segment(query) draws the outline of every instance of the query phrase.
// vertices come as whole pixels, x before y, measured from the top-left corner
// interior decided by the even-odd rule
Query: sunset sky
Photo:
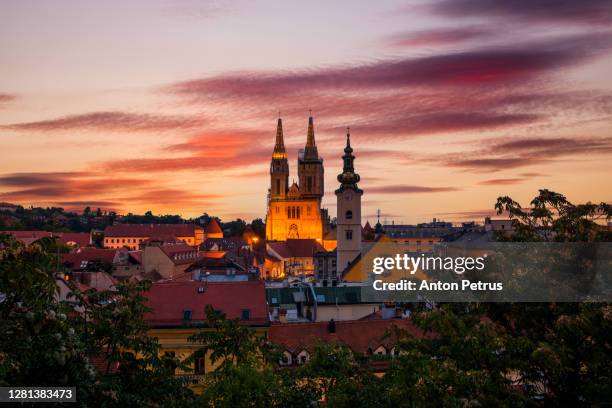
[[[335,196],[346,127],[350,125],[357,172],[361,174],[365,217],[373,222],[377,207],[389,223],[418,223],[435,217],[451,221],[474,219],[481,222],[499,195],[509,195],[526,205],[541,187],[565,194],[572,201],[612,202],[612,0],[557,1],[481,0],[403,1],[203,1],[188,0],[106,1],[54,1],[4,0],[0,6],[0,201],[31,205],[51,205],[82,209],[85,205],[124,212],[176,213],[192,217],[206,212],[227,219],[265,217],[269,163],[274,144],[276,119],[281,111],[291,171],[290,179],[297,178],[296,151],[305,144],[309,108],[314,116],[316,141],[325,166],[326,193],[323,204],[335,216]]]

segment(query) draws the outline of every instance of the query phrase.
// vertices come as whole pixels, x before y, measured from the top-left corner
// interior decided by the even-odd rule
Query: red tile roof
[[[117,249],[104,249],[92,248],[81,248],[75,252],[63,254],[61,256],[65,264],[74,270],[84,269],[83,263],[93,261],[105,261],[112,264],[118,251]]]
[[[36,230],[26,230],[22,231],[2,231],[13,235],[18,240],[28,245],[44,237],[57,237],[60,244],[64,244],[73,243],[80,247],[85,247],[91,244],[91,237],[90,233],[57,232],[52,232]]]
[[[103,374],[107,372],[107,368],[109,373],[114,374],[119,371],[119,362],[114,362],[109,365],[107,359],[106,353],[102,353],[98,354],[89,356],[89,361],[96,371]]]
[[[330,334],[327,322],[276,324],[270,326],[269,337],[271,342],[281,346],[291,352],[298,352],[304,349],[311,350],[317,341],[334,342],[345,345],[355,352],[365,353],[376,350],[382,344],[389,352],[395,342],[394,336],[386,336],[387,331],[394,326],[405,330],[417,337],[423,337],[423,332],[414,326],[409,319],[388,319],[386,320],[367,320],[341,321],[335,322],[336,332]]]
[[[59,242],[63,244],[71,244],[73,243],[80,247],[84,247],[92,245],[91,234],[89,233],[82,233],[64,232],[59,233],[53,233],[53,235],[59,237]]]
[[[250,310],[250,319],[241,323],[258,326],[269,324],[268,309],[266,300],[264,283],[260,281],[234,282],[204,282],[190,281],[182,282],[169,281],[154,283],[149,291],[144,295],[148,298],[147,305],[153,311],[145,316],[146,321],[154,327],[168,327],[184,325],[183,314],[185,310],[192,310],[192,323],[200,323],[205,322],[205,306],[209,304],[216,309],[225,313],[228,318],[240,318],[243,310]],[[203,293],[198,292],[198,288],[203,288]]]
[[[219,224],[214,217],[209,222],[206,228],[206,234],[222,234],[223,232]]]
[[[283,258],[300,257],[312,257],[316,252],[325,251],[325,248],[314,239],[288,239],[287,241],[281,242],[269,242],[268,244],[272,250]]]
[[[104,231],[104,237],[159,237],[168,236],[179,237],[194,236],[196,230],[202,230],[202,228],[193,224],[121,224],[119,225],[107,226]]]
[[[180,244],[160,245],[152,245],[149,247],[158,247],[173,263],[178,265],[182,264],[186,264],[195,262],[198,258],[198,251],[197,247],[189,246],[185,244],[181,243]]]

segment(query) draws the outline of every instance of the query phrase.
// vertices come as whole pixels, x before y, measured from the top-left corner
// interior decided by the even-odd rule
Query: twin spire
[[[310,114],[309,118],[307,136],[307,140],[304,153],[304,159],[318,159],[318,152],[315,140],[314,131],[314,126],[312,114]],[[282,120],[279,112],[279,117],[277,123],[277,128],[273,158],[287,158],[284,142],[284,138],[282,124]]]
[[[279,117],[278,119],[274,151],[273,154],[273,159],[287,159],[286,149],[285,151],[283,132],[282,125],[282,119]]]
[[[304,159],[309,159],[318,160],[319,156],[318,157],[318,152],[315,141],[314,131],[313,118],[311,114],[309,117],[307,137],[307,142],[305,148],[304,155]]]

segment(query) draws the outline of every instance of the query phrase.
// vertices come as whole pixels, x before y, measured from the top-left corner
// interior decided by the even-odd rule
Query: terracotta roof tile
[[[104,261],[112,264],[118,251],[117,249],[102,249],[86,247],[70,253],[61,254],[62,259],[67,266],[74,270],[85,269],[87,262],[98,261]]]
[[[269,242],[268,244],[273,250],[277,254],[283,258],[300,257],[312,257],[316,252],[325,251],[325,248],[314,239],[288,239],[287,241],[279,242]]]
[[[394,346],[394,339],[390,336],[386,336],[387,331],[394,326],[403,329],[416,336],[422,337],[423,333],[411,323],[410,319],[388,319],[386,320],[367,320],[341,321],[335,322],[336,332],[330,334],[327,322],[304,323],[274,324],[270,327],[269,338],[271,342],[281,346],[291,352],[298,352],[302,349],[311,349],[317,341],[330,342],[337,342],[345,345],[355,352],[367,353],[369,349],[374,350],[382,344],[388,351]]]
[[[104,231],[104,237],[129,237],[133,236],[140,237],[159,237],[170,236],[177,237],[194,236],[196,230],[202,230],[202,228],[193,224],[121,224],[117,225],[107,226]]]
[[[212,218],[209,222],[206,228],[206,234],[222,234],[223,232],[219,224],[215,218]]]
[[[57,237],[59,243],[64,244],[73,243],[80,247],[85,247],[91,244],[91,237],[90,233],[57,232],[52,232],[36,230],[25,230],[23,231],[4,231],[7,233],[11,234],[18,240],[28,245],[44,237]]]
[[[258,281],[236,282],[207,282],[188,281],[182,282],[169,281],[155,283],[145,295],[148,299],[147,304],[153,311],[144,317],[148,323],[155,327],[179,326],[184,325],[183,314],[185,310],[192,310],[192,323],[200,323],[205,322],[205,306],[209,304],[216,309],[225,313],[228,318],[241,318],[243,310],[249,310],[250,314],[249,320],[243,320],[243,324],[254,325],[268,325],[269,321],[264,282]]]

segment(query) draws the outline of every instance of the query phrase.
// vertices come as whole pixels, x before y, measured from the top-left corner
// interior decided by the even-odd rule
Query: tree
[[[79,384],[79,398],[86,399],[95,382],[95,373],[87,358],[87,350],[70,319],[72,308],[55,300],[56,292],[55,274],[57,262],[56,256],[46,252],[40,244],[25,246],[9,235],[0,235],[0,319],[0,384],[4,386],[67,386]]]
[[[265,222],[260,218],[256,218],[258,219],[254,219],[251,223],[251,227],[254,232],[258,237],[262,238],[266,236],[266,229]]]
[[[206,355],[207,350],[211,350],[210,359],[213,365],[217,364],[216,369],[205,376],[205,389],[201,398],[205,406],[216,407],[259,407],[263,408],[277,406],[281,403],[280,396],[286,395],[283,391],[283,378],[277,374],[270,363],[272,359],[273,350],[263,337],[257,335],[248,327],[240,324],[239,319],[227,319],[223,313],[214,309],[209,305],[205,309],[207,328],[191,337],[190,341],[201,344],[201,348],[194,353],[193,358]]]
[[[77,402],[82,406],[121,407],[137,407],[188,406],[195,401],[194,394],[168,369],[165,357],[159,357],[160,349],[156,339],[147,335],[148,329],[143,317],[148,310],[144,305],[144,293],[148,287],[148,281],[137,284],[121,283],[111,290],[81,292],[71,283],[73,298],[61,302],[57,296],[58,260],[55,254],[47,252],[41,242],[25,246],[11,236],[0,234],[0,340],[0,384],[4,386],[77,386]],[[101,359],[105,364],[101,371],[94,369],[93,359]]]
[[[610,241],[612,237],[608,230],[599,226],[596,221],[601,220],[609,221],[612,217],[612,205],[605,203],[596,204],[588,203],[575,205],[570,202],[561,194],[543,189],[539,193],[531,202],[531,208],[525,209],[517,202],[507,196],[499,197],[495,205],[497,214],[507,213],[513,223],[514,233],[508,238],[501,236],[497,238],[501,240],[508,240],[524,242],[552,241],[563,242],[583,242]]]

